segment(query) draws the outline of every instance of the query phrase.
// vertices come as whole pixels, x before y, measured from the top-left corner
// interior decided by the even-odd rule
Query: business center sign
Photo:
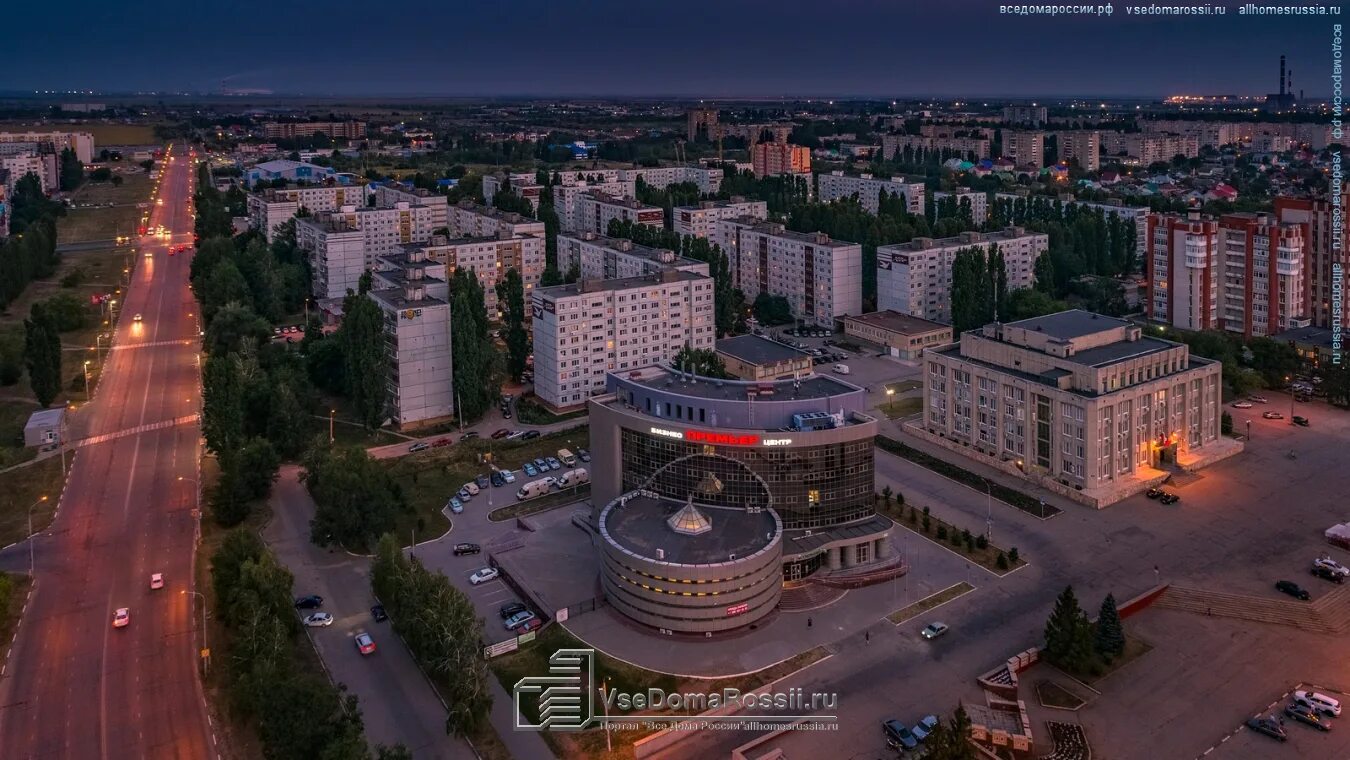
[[[657,436],[697,443],[719,445],[746,446],[786,446],[792,443],[792,438],[766,438],[753,434],[733,433],[695,430],[689,429],[681,431],[655,427],[650,427],[650,433]]]

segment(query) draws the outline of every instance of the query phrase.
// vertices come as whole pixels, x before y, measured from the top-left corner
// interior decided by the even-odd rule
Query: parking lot
[[[851,383],[866,388],[873,394],[884,394],[883,385],[901,380],[920,378],[921,368],[918,362],[903,360],[886,355],[880,347],[837,332],[824,337],[811,336],[807,337],[785,335],[783,327],[765,330],[765,336],[804,345],[806,351],[817,350],[829,356],[818,357],[814,364],[814,371],[819,374],[834,374]],[[834,364],[843,364],[849,368],[846,375],[833,372]],[[840,342],[853,344],[863,350],[839,347]],[[884,400],[884,396],[872,399],[874,404]]]
[[[1292,703],[1293,693],[1297,690],[1309,690],[1325,694],[1339,700],[1350,700],[1350,695],[1325,686],[1305,684],[1296,684],[1252,713],[1251,717],[1272,717],[1282,720],[1287,741],[1282,742],[1272,737],[1250,729],[1240,723],[1236,725],[1232,734],[1219,744],[1211,756],[1225,760],[1316,757],[1337,758],[1350,756],[1350,735],[1336,730],[1323,731],[1297,721],[1283,713],[1286,706]],[[1326,720],[1328,726],[1339,722],[1335,717]]]

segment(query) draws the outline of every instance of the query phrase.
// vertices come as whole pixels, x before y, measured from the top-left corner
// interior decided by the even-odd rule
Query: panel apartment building
[[[905,150],[918,151],[949,151],[961,158],[976,160],[990,156],[991,140],[981,137],[935,136],[899,134],[882,136],[882,154],[885,159],[894,160],[898,154],[903,156]]]
[[[1004,106],[1002,110],[1002,117],[1003,121],[1013,124],[1038,127],[1048,122],[1048,107],[1038,106],[1012,105],[1014,106]]]
[[[294,139],[300,137],[311,137],[321,132],[330,138],[354,140],[366,138],[366,123],[361,121],[341,121],[337,122],[296,122],[270,123],[263,125],[265,139]]]
[[[1269,215],[1243,213],[1226,215],[1217,220],[1192,212],[1186,215],[1158,214],[1149,215],[1145,273],[1150,286],[1145,313],[1152,320],[1188,330],[1224,329],[1250,336],[1268,336],[1302,325],[1307,306],[1304,273],[1305,245],[1304,226],[1296,223],[1281,224]]]
[[[383,313],[387,355],[390,363],[387,384],[391,415],[400,428],[416,427],[446,418],[453,413],[454,404],[448,284],[444,264],[429,260],[419,248],[394,256],[382,257],[385,266],[373,274],[373,289],[367,294]]]
[[[50,144],[57,155],[67,148],[72,149],[79,160],[84,164],[93,163],[95,142],[91,133],[83,132],[37,131],[28,132],[0,132],[0,144],[9,143],[25,143]]]
[[[965,249],[997,247],[1004,260],[1009,291],[1030,287],[1035,283],[1034,269],[1037,258],[1048,249],[1048,234],[1029,232],[1018,226],[991,233],[964,232],[957,236],[943,239],[916,238],[907,243],[881,246],[877,248],[877,266],[878,310],[890,310],[933,321],[951,324],[950,296],[953,263],[957,253]]]
[[[959,206],[969,204],[972,222],[977,225],[982,225],[988,220],[988,194],[983,192],[964,190],[959,190],[952,192],[935,191],[933,195],[935,204],[947,199],[951,199]]]
[[[1102,143],[1104,151],[1108,156],[1125,156],[1144,166],[1159,162],[1170,162],[1177,154],[1191,159],[1199,155],[1200,142],[1196,136],[1155,133],[1129,133],[1107,132],[1102,134]]]
[[[922,179],[895,176],[888,179],[875,178],[870,173],[857,176],[849,176],[840,171],[833,171],[829,174],[822,174],[817,177],[817,196],[819,201],[827,203],[837,199],[846,198],[856,195],[863,208],[873,214],[879,213],[879,194],[884,191],[891,197],[904,196],[906,209],[910,214],[923,214],[925,210],[925,186]]]
[[[667,270],[646,277],[606,280],[583,280],[572,284],[536,289],[531,297],[536,396],[551,410],[567,410],[581,407],[592,394],[604,391],[606,372],[618,372],[668,361],[687,344],[696,349],[712,350],[715,341],[713,279],[701,273]]]
[[[585,221],[581,216],[579,207],[581,198],[585,193],[600,192],[616,199],[635,199],[635,183],[631,180],[616,179],[612,181],[582,181],[571,184],[559,184],[552,187],[553,206],[559,220],[560,229],[567,231],[577,230],[585,226]]]
[[[1059,160],[1064,162],[1076,161],[1081,169],[1087,171],[1096,171],[1100,169],[1101,138],[1100,132],[1093,130],[1073,130],[1055,132]]]
[[[311,214],[335,211],[347,206],[354,207],[365,207],[369,191],[366,185],[334,185],[330,186],[308,186],[279,189],[267,189],[259,193],[250,193],[246,198],[246,206],[252,227],[261,231],[269,243],[273,241],[277,227],[295,216],[303,208]]]
[[[749,201],[742,197],[737,196],[725,201],[703,201],[696,205],[674,207],[672,216],[673,230],[682,236],[708,238],[715,222],[724,219],[743,217],[750,217],[763,220],[768,218],[767,202],[761,201]]]
[[[455,237],[474,238],[526,235],[544,238],[546,233],[544,223],[517,213],[504,211],[472,202],[468,200],[462,200],[458,204],[449,207],[447,221],[450,234]]]
[[[502,231],[496,236],[450,238],[444,235],[434,235],[425,243],[405,245],[401,255],[383,258],[381,268],[398,267],[400,258],[416,253],[419,260],[429,261],[444,267],[444,276],[448,279],[461,267],[474,273],[484,291],[485,307],[490,319],[500,319],[500,306],[496,291],[497,284],[504,279],[508,270],[515,269],[522,278],[524,297],[528,303],[531,292],[538,286],[545,267],[545,239],[541,236],[522,234],[512,234]]]
[[[1333,298],[1344,298],[1344,275],[1350,268],[1350,232],[1342,222],[1345,209],[1350,207],[1350,191],[1346,191],[1337,205],[1331,198],[1310,198],[1276,197],[1275,202],[1275,216],[1281,224],[1294,223],[1305,225],[1305,277],[1308,307],[1305,313],[1312,318],[1314,326],[1330,329],[1334,324],[1336,312]],[[1350,328],[1350,309],[1345,309],[1343,300],[1340,312],[1342,328]]]
[[[535,175],[531,173],[517,173],[519,174],[501,175],[489,174],[482,177],[482,193],[487,205],[493,204],[496,193],[504,189],[508,189],[529,202],[533,211],[537,214],[541,194],[544,190],[543,186],[536,183]]]
[[[1076,309],[1006,324],[993,323],[960,335],[959,343],[925,351],[923,432],[956,451],[1017,464],[1030,481],[1046,476],[1067,486],[1105,494],[1106,502],[1121,499],[1164,474],[1156,469],[1183,456],[1193,461],[1222,446],[1220,434],[1222,364],[1190,355],[1187,345],[1145,336],[1140,325]]]
[[[1033,168],[1038,169],[1044,166],[1044,144],[1045,132],[1032,130],[1002,130],[1002,152],[1004,157],[1012,161],[1017,168]]]
[[[601,235],[607,234],[612,221],[630,222],[660,229],[664,228],[664,212],[662,208],[645,204],[631,198],[620,198],[596,191],[588,191],[577,196],[572,228],[568,231],[577,232],[590,232]]]
[[[586,233],[560,234],[557,239],[557,264],[559,271],[565,274],[576,265],[581,279],[624,279],[642,277],[673,269],[694,272],[705,276],[710,274],[709,263],[677,255],[673,250],[642,245],[626,239]]]
[[[811,156],[810,149],[804,146],[791,145],[785,142],[763,142],[751,146],[752,171],[756,177],[784,175],[808,175],[811,171]]]
[[[734,285],[743,291],[748,301],[752,301],[762,292],[784,297],[788,302],[795,317],[809,324],[834,329],[838,317],[862,313],[862,250],[860,244],[833,240],[824,232],[806,233],[788,231],[782,224],[743,217],[716,221],[711,240],[726,253]]]

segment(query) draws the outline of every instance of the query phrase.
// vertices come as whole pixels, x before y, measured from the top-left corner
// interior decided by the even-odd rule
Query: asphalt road
[[[137,256],[115,341],[93,403],[78,411],[72,424],[72,439],[110,436],[77,448],[55,523],[34,544],[36,585],[0,684],[0,755],[8,759],[213,758],[216,752],[197,671],[200,610],[193,602],[193,556],[197,531],[196,498],[200,430],[195,420],[145,428],[197,414],[199,403],[196,307],[187,284],[190,254],[167,255],[169,244],[191,241],[193,168],[180,147],[160,180],[163,206],[154,206],[152,222],[178,232],[173,238],[141,241],[153,257]],[[119,630],[110,626],[115,609],[130,608],[130,625]],[[148,581],[153,572],[164,573],[166,587],[152,592]]]

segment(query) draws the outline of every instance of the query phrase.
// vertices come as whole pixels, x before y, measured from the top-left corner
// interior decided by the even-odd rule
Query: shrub
[[[986,535],[982,534],[976,538],[976,547],[982,551],[988,547],[988,540]]]
[[[1019,553],[1017,547],[1012,547],[1008,553],[1009,560],[1013,563],[1017,562],[1019,558]]]
[[[911,508],[909,511],[908,519],[910,524],[913,525],[917,524],[917,518],[918,516],[917,511]]]
[[[1000,552],[997,557],[996,564],[997,568],[1001,570],[1007,570],[1009,567],[1009,563],[1007,558],[1003,552]]]
[[[902,492],[896,491],[895,496],[896,504],[904,506],[905,502]]]
[[[937,538],[940,540],[944,540],[948,538],[947,529],[945,525],[939,525],[937,531]]]
[[[928,533],[930,530],[930,519],[929,515],[925,513],[922,518],[922,528],[925,533]]]
[[[975,538],[967,532],[963,537],[967,552],[969,553],[973,553],[975,549]]]
[[[892,498],[893,492],[892,488],[887,484],[881,491],[884,503],[888,506],[890,505]]]
[[[930,507],[926,506],[923,509],[923,514],[927,517],[930,513]]]
[[[83,283],[87,277],[85,271],[82,267],[77,267],[61,278],[60,285],[64,288],[73,288]]]

